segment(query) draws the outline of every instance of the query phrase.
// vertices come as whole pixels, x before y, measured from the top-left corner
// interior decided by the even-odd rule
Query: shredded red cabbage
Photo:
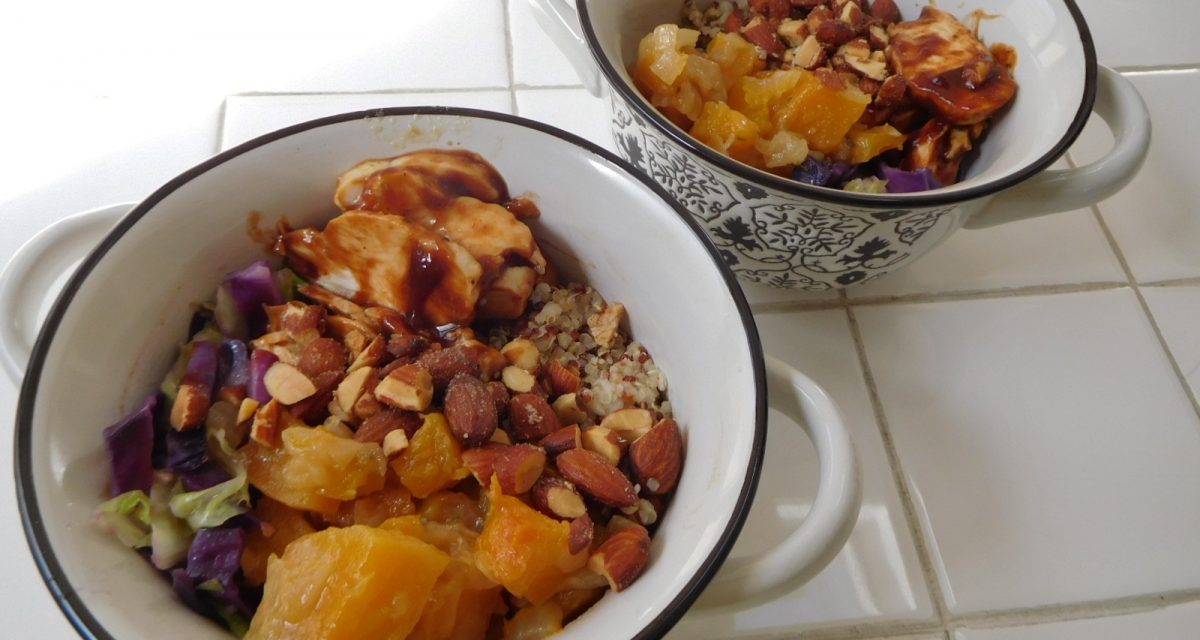
[[[907,193],[925,191],[943,186],[933,175],[930,169],[924,168],[913,171],[908,171],[892,167],[881,163],[878,168],[880,177],[887,181],[886,189],[890,193]]]
[[[792,176],[794,180],[812,185],[837,188],[850,178],[855,167],[845,163],[818,160],[810,155],[802,163],[794,168]]]
[[[224,284],[240,312],[247,322],[251,335],[261,334],[266,322],[266,315],[264,305],[275,305],[282,304],[282,297],[277,287],[274,273],[266,260],[260,260],[243,269],[229,274]]]
[[[192,345],[192,349],[184,376],[181,384],[196,385],[207,391],[210,399],[215,391],[219,363],[218,346],[215,342],[201,341],[194,341]]]
[[[149,493],[154,480],[154,468],[152,462],[155,436],[154,425],[154,414],[158,404],[158,395],[154,394],[148,397],[139,408],[116,423],[104,429],[103,434],[111,470],[110,496],[115,496],[134,490],[140,490]]]
[[[249,353],[247,345],[239,340],[227,339],[222,341],[219,352],[218,387],[245,387],[249,381],[250,376]]]
[[[278,359],[272,352],[261,349],[255,349],[250,357],[250,369],[247,396],[259,402],[264,404],[270,401],[271,397],[265,386],[264,378],[267,371]]]

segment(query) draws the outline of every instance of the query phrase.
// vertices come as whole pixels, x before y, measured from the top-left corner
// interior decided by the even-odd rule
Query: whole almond
[[[605,577],[614,591],[620,591],[630,586],[641,574],[648,563],[650,539],[645,529],[629,527],[615,532],[600,544],[589,559],[588,568]]]
[[[498,426],[498,417],[494,401],[486,385],[476,377],[466,374],[459,374],[447,385],[444,400],[444,413],[451,431],[457,440],[466,448],[477,447],[488,441]]]
[[[426,351],[417,358],[416,363],[428,370],[432,378],[435,389],[440,390],[444,389],[454,377],[460,374],[466,374],[477,377],[481,376],[479,362],[464,348],[456,346],[437,350]]]
[[[653,495],[662,495],[670,493],[675,488],[681,471],[683,456],[683,446],[682,437],[675,421],[670,418],[665,418],[657,423],[653,428],[630,446],[628,454],[633,475],[645,491]]]
[[[386,349],[393,357],[400,358],[415,357],[429,346],[429,340],[421,335],[404,334],[394,334],[389,337],[386,345]]]
[[[839,46],[853,40],[857,35],[853,26],[841,20],[827,20],[820,23],[814,33],[815,36],[819,42],[825,45]]]
[[[522,393],[513,396],[510,400],[509,407],[510,434],[516,441],[536,441],[557,430],[562,426],[556,414],[544,398],[535,393]]]
[[[313,378],[322,373],[333,371],[340,372],[346,370],[346,350],[340,342],[331,338],[321,337],[307,344],[301,351],[297,368],[308,377]]]
[[[871,16],[877,19],[885,26],[900,21],[901,17],[899,9],[893,0],[871,0],[869,8],[869,12]]]
[[[559,453],[555,461],[556,467],[562,476],[573,483],[583,492],[604,505],[621,508],[637,505],[638,497],[630,480],[602,456],[594,452],[578,448]]]

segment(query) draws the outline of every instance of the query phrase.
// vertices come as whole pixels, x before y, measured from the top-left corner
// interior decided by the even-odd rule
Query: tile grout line
[[[555,91],[578,90],[582,89],[586,90],[585,86],[581,84],[562,84],[534,85],[522,83],[514,83],[514,89],[525,90],[548,90]]]
[[[902,507],[904,518],[915,548],[923,577],[938,624],[944,629],[948,617],[945,597],[933,565],[932,552],[920,525],[914,501],[909,489],[898,452],[894,442],[866,351],[865,342],[853,306],[847,303],[845,310],[847,322],[855,348],[864,382],[868,392],[872,410]],[[843,290],[840,294],[844,302],[848,298]]]
[[[1183,63],[1179,64],[1143,65],[1125,65],[1113,67],[1114,70],[1120,73],[1142,73],[1184,71],[1191,71],[1200,69],[1200,64],[1194,63]]]
[[[1187,589],[1068,604],[1046,605],[1013,609],[987,610],[957,615],[948,615],[944,621],[887,621],[837,625],[789,631],[769,632],[747,636],[747,640],[779,640],[797,638],[808,640],[854,640],[884,638],[900,640],[914,636],[943,633],[949,638],[959,629],[984,629],[1007,628],[1110,618],[1155,611],[1177,605],[1200,602],[1200,589]]]
[[[977,628],[994,628],[1024,626],[1116,617],[1130,614],[1150,612],[1176,605],[1200,601],[1200,588],[1147,594],[1070,604],[1047,605],[1008,610],[981,611],[952,617],[947,624],[948,629],[964,627]]]
[[[1153,313],[1129,264],[1114,235],[1104,219],[1097,205],[1092,205],[1090,208],[1127,278],[1129,286],[1138,302],[1172,370],[1195,414],[1200,418],[1200,402],[1188,381],[1176,357],[1170,347]],[[1073,161],[1067,160],[1073,165]]]
[[[1045,285],[1031,285],[1020,287],[953,291],[929,293],[916,293],[893,295],[867,296],[856,298],[790,301],[754,303],[751,309],[757,313],[781,313],[835,309],[846,307],[886,306],[902,304],[918,304],[938,302],[1039,296],[1070,293],[1077,293],[1117,289],[1131,286],[1125,281],[1099,281],[1101,282]],[[1193,282],[1180,282],[1180,284],[1200,284],[1200,277]]]
[[[508,78],[508,83],[507,90],[509,94],[510,102],[510,112],[514,115],[519,115],[516,91],[516,86],[514,52],[514,46],[511,28],[512,21],[510,12],[511,6],[511,0],[502,0],[503,19],[505,34],[505,42]]]
[[[246,98],[303,97],[320,96],[391,95],[417,95],[435,93],[478,93],[504,91],[510,90],[510,86],[499,85],[494,86],[447,88],[395,88],[331,91],[255,91],[239,92],[231,94],[227,97]]]
[[[886,621],[884,622],[869,622],[828,627],[820,627],[796,630],[759,633],[737,637],[742,640],[853,640],[886,638],[890,640],[905,640],[913,638],[946,633],[946,629],[934,622],[898,621]]]

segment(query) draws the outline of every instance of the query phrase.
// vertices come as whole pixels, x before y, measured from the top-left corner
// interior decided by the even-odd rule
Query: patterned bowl
[[[634,88],[627,69],[635,59],[639,40],[659,24],[677,22],[682,0],[578,0],[574,8],[565,0],[530,0],[544,29],[558,43],[594,95],[609,95],[614,141],[619,153],[670,192],[701,223],[739,279],[781,287],[823,290],[865,282],[901,267],[933,248],[960,227],[977,228],[1083,207],[1112,195],[1131,180],[1143,162],[1150,140],[1149,114],[1134,86],[1118,74],[1097,64],[1090,33],[1074,0],[976,0],[948,10],[961,20],[977,9],[994,18],[980,21],[979,34],[986,43],[1006,43],[1016,50],[1018,63],[1014,71],[1019,88],[1016,99],[993,124],[962,182],[927,192],[904,194],[861,194],[803,184],[752,168],[710,149],[664,117]],[[1077,137],[1093,110],[1111,127],[1116,142],[1106,156],[1085,167],[1048,170]],[[902,16],[918,16],[923,0],[897,0]]]

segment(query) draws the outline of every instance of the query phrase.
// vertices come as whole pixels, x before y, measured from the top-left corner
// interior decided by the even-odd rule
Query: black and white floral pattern
[[[693,156],[637,115],[615,91],[612,100],[614,142],[621,155],[666,189],[703,225],[725,262],[741,279],[777,287],[823,290],[856,284],[875,278],[902,265],[928,250],[961,224],[954,205],[936,208],[879,210],[827,204],[771,190],[742,180]]]

